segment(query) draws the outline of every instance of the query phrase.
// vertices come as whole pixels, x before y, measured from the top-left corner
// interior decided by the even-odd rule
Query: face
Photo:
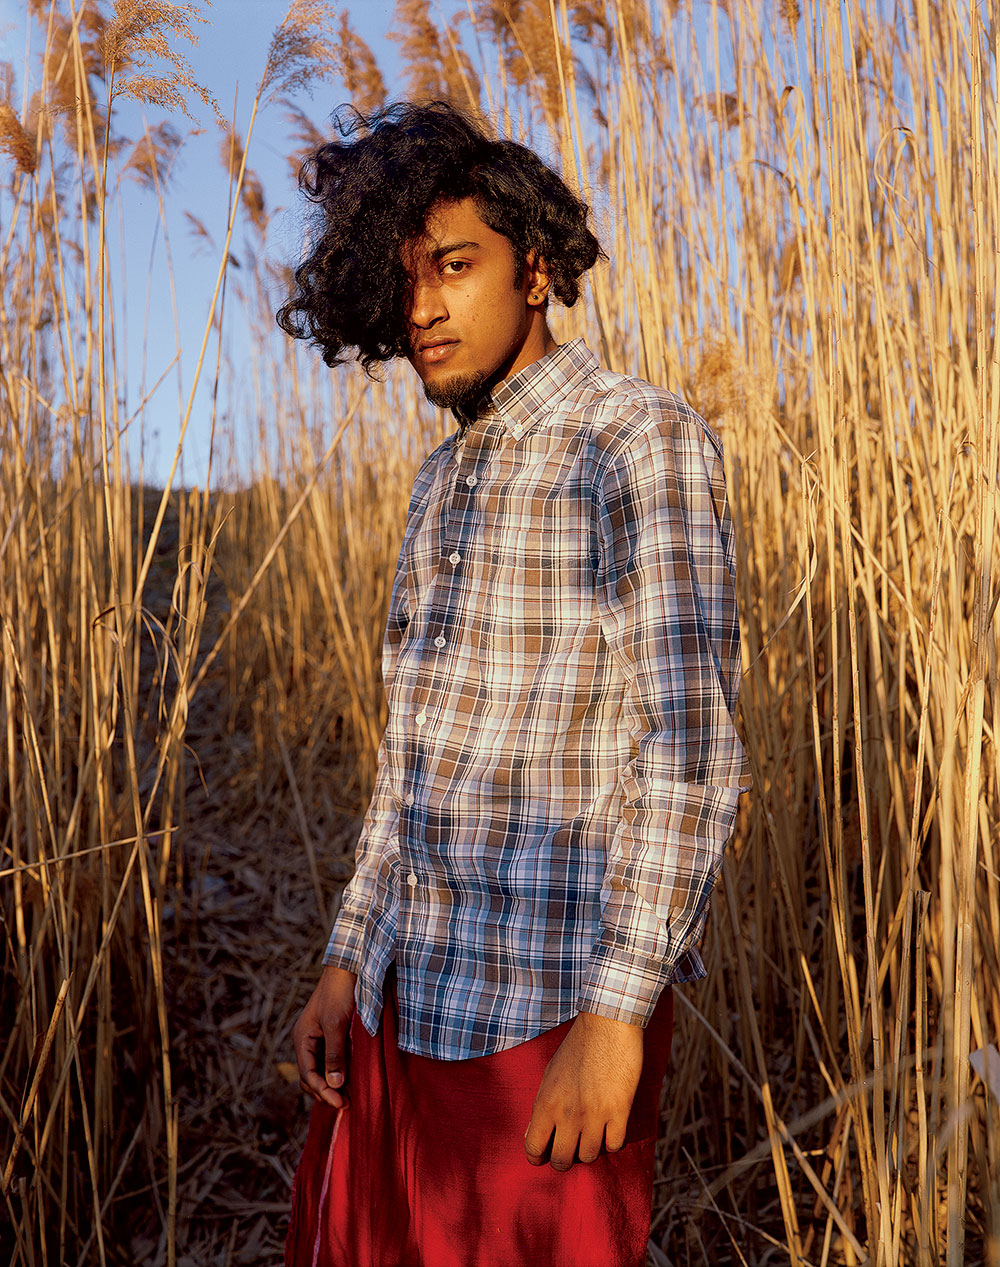
[[[436,205],[428,217],[424,236],[411,244],[407,263],[413,285],[410,319],[410,362],[422,380],[428,400],[444,408],[471,409],[488,389],[548,353],[555,346],[545,323],[544,302],[549,283],[544,267],[531,261],[518,277],[511,242],[481,221],[472,198]]]

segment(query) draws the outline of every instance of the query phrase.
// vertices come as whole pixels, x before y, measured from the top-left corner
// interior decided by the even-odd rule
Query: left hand
[[[551,1139],[550,1166],[559,1171],[569,1170],[576,1159],[586,1164],[595,1161],[605,1145],[608,1152],[617,1152],[624,1144],[629,1113],[641,1073],[643,1054],[643,1029],[639,1026],[581,1011],[546,1067],[525,1138],[526,1157],[532,1165],[541,1166]]]

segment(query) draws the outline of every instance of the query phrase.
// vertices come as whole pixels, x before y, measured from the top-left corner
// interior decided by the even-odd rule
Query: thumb
[[[324,1028],[324,1042],[325,1050],[324,1071],[327,1085],[333,1088],[339,1088],[344,1085],[347,1075],[347,1024],[340,1023]]]

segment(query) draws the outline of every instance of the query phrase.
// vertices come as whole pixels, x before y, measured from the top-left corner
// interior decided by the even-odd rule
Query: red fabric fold
[[[295,1178],[292,1215],[285,1251],[285,1267],[643,1267],[649,1229],[659,1092],[669,1056],[673,1013],[672,991],[666,988],[646,1029],[643,1071],[630,1116],[624,1149],[563,1173],[528,1165],[522,1144],[544,1069],[573,1022],[568,1022],[514,1048],[476,1059],[443,1062],[398,1050],[394,990],[389,979],[380,1033],[372,1039],[355,1016],[351,1031],[350,1106],[338,1112],[320,1104],[313,1106],[306,1145]]]

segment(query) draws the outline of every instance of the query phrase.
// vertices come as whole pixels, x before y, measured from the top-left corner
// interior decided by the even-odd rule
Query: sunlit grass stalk
[[[609,263],[595,271],[588,308],[554,319],[561,334],[588,333],[611,368],[638,371],[684,394],[723,435],[736,534],[745,667],[740,717],[757,785],[743,812],[705,944],[709,978],[680,1009],[666,1112],[655,1232],[675,1262],[734,1252],[730,1233],[781,1242],[790,1262],[959,1264],[1000,1223],[998,1111],[969,1073],[969,1051],[1000,1033],[998,836],[1000,832],[995,550],[1000,372],[997,349],[996,37],[926,0],[898,12],[849,0],[842,10],[711,2],[695,25],[668,0],[620,0],[595,8],[597,39],[584,48],[568,0],[536,0],[521,13],[497,11],[504,53],[478,31],[488,97],[515,131],[561,157],[567,174],[606,208]],[[389,585],[414,467],[449,427],[394,378],[363,395],[271,337],[266,225],[254,230],[252,268],[229,275],[256,118],[275,81],[265,72],[238,155],[232,130],[228,207],[215,287],[199,346],[184,357],[178,440],[151,519],[129,473],[129,431],[117,399],[124,351],[121,299],[109,284],[115,209],[107,117],[91,96],[79,3],[64,34],[49,10],[46,39],[58,46],[42,88],[55,95],[72,83],[73,114],[37,117],[38,171],[13,179],[0,261],[20,302],[0,315],[5,442],[0,448],[0,701],[6,774],[0,884],[18,994],[0,1067],[2,1129],[25,1128],[5,1199],[20,1262],[112,1260],[124,1195],[143,1176],[162,1211],[165,1262],[183,1243],[184,1126],[172,1082],[178,1060],[169,1010],[168,950],[190,890],[181,872],[187,735],[192,711],[212,700],[211,746],[241,742],[247,800],[300,837],[318,955],[331,900],[318,808],[363,809],[384,714],[377,665]],[[248,321],[260,352],[251,365],[259,457],[249,488],[172,490],[198,412],[197,381],[212,373],[211,416],[235,371],[223,354],[221,318]],[[123,1084],[122,993],[134,990],[135,1060],[151,1089],[136,1102]],[[158,550],[169,515],[181,538],[165,617],[153,611]],[[230,610],[210,625],[211,573],[225,577]],[[29,1107],[33,1044],[51,1031],[50,1051]],[[74,163],[69,216],[53,175],[63,158]],[[153,683],[142,668],[150,639],[157,645]],[[440,45],[460,65],[452,32]],[[62,981],[67,1002],[51,1028]]]

